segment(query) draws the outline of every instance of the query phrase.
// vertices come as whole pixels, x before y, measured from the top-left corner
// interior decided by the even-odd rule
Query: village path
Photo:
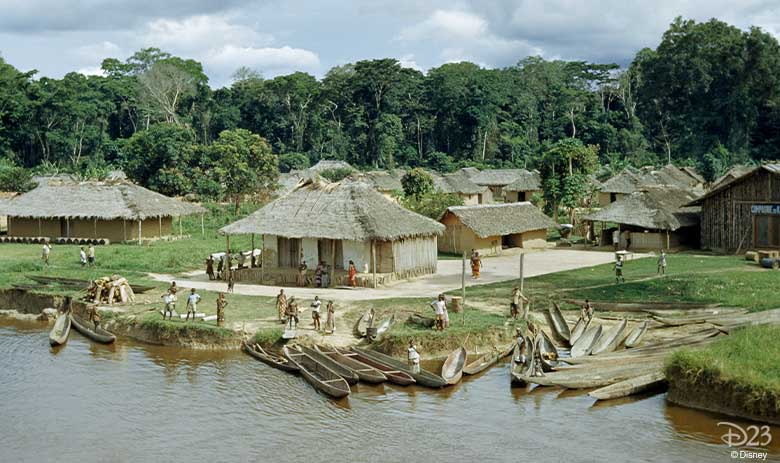
[[[336,288],[319,289],[315,288],[285,287],[285,292],[300,298],[310,299],[317,295],[321,298],[343,301],[353,301],[400,298],[434,297],[439,293],[461,288],[462,260],[439,260],[437,274],[398,283],[392,286],[377,289],[361,288],[352,289]],[[614,261],[614,253],[610,252],[561,249],[552,249],[525,253],[524,274],[528,277],[593,266]],[[473,280],[470,276],[470,271],[467,267],[466,286],[472,286],[500,282],[519,278],[520,252],[507,255],[483,259],[483,266],[480,280]],[[186,273],[187,279],[165,274],[149,274],[158,281],[167,281],[176,280],[179,286],[214,291],[223,291],[227,288],[224,281],[209,281],[203,270]],[[278,293],[280,286],[270,286],[236,283],[234,289],[235,294],[275,297]],[[634,258],[643,257],[639,253]]]

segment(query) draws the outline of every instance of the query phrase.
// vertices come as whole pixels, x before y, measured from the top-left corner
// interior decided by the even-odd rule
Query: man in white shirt
[[[45,265],[49,266],[49,258],[51,250],[51,245],[48,243],[44,243],[42,250],[42,259]]]
[[[415,346],[410,339],[408,350],[408,364],[411,368],[414,373],[420,373],[420,356]]]
[[[196,288],[192,288],[191,293],[188,297],[187,302],[187,313],[185,321],[189,320],[190,313],[192,313],[193,322],[195,318],[197,310],[197,305],[201,298],[196,292]]]
[[[87,262],[87,256],[85,251],[83,247],[81,247],[80,250],[80,257],[81,265],[82,267],[86,266]]]
[[[443,330],[445,326],[446,303],[445,300],[444,295],[439,295],[437,300],[431,303],[431,305],[435,312],[436,316],[436,323],[435,328],[438,330]]]
[[[318,296],[315,296],[314,300],[311,305],[313,324],[315,331],[319,331],[321,329],[320,318],[320,314],[321,302]]]
[[[169,317],[172,321],[173,312],[175,311],[175,306],[177,298],[174,292],[170,291],[168,293],[162,296],[165,306],[163,316],[165,320],[167,314]]]

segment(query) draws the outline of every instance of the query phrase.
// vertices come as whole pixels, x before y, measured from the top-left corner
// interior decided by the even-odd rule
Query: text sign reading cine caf
[[[755,204],[751,206],[751,213],[755,215],[780,215],[780,204]]]

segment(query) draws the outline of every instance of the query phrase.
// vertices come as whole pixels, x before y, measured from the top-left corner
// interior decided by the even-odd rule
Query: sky
[[[22,71],[37,69],[40,75],[58,78],[71,71],[98,75],[102,59],[112,57],[123,60],[141,48],[154,46],[181,57],[201,61],[213,87],[228,85],[235,70],[244,66],[257,70],[266,78],[302,70],[321,78],[331,67],[364,59],[393,57],[404,65],[424,71],[448,62],[471,61],[486,67],[507,67],[532,54],[549,59],[568,59],[627,64],[639,49],[657,46],[670,22],[677,16],[703,21],[714,17],[745,29],[754,24],[777,36],[780,31],[780,0],[622,0],[449,0],[132,0],[0,0],[0,56]]]

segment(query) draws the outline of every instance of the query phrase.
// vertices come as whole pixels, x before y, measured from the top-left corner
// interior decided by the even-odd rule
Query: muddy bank
[[[66,297],[57,295],[46,294],[42,294],[19,289],[0,289],[0,310],[12,310],[24,314],[30,314],[37,315],[42,313],[43,309],[48,308],[63,309],[66,303]],[[72,307],[74,311],[81,311],[86,309],[87,304],[79,301],[73,300]]]
[[[104,321],[104,327],[116,335],[125,336],[144,343],[158,345],[179,347],[202,350],[228,350],[239,349],[242,337],[237,333],[228,330],[216,328],[210,325],[204,325],[196,323],[177,323],[173,326],[169,323],[159,323],[155,320],[142,320],[132,316],[123,316],[119,315]]]
[[[701,410],[718,413],[749,420],[771,423],[776,425],[780,424],[780,397],[769,391],[764,391],[759,388],[736,384],[735,382],[721,379],[705,371],[695,376],[673,362],[666,368],[666,373],[669,383],[668,401],[674,404]]]

